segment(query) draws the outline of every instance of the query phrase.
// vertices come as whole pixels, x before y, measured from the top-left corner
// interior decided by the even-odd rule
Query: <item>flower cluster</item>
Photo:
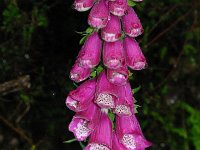
[[[146,140],[134,113],[134,100],[132,90],[129,82],[128,81],[128,67],[134,70],[139,70],[144,69],[147,65],[146,60],[137,42],[134,38],[142,34],[143,30],[140,20],[132,7],[128,6],[127,0],[99,0],[95,2],[94,0],[75,0],[74,4],[74,8],[79,11],[86,11],[91,8],[88,19],[88,23],[94,30],[88,37],[81,49],[73,66],[70,72],[70,78],[77,83],[85,80],[90,76],[92,69],[99,65],[102,56],[102,61],[105,67],[105,69],[94,78],[88,80],[82,83],[74,90],[69,93],[66,100],[67,107],[76,113],[69,125],[69,130],[74,133],[75,136],[78,141],[83,141],[89,138],[88,144],[84,150],[143,150],[152,144]],[[109,113],[112,113],[115,117],[114,121],[109,118]],[[133,0],[137,2],[142,0]]]

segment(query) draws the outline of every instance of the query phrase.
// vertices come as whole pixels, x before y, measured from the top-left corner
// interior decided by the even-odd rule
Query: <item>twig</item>
[[[27,141],[27,142],[29,145],[33,145],[33,140],[25,134],[23,130],[20,128],[14,127],[12,123],[10,123],[7,119],[2,116],[0,116],[0,121],[2,122],[8,127],[16,133],[22,138],[26,141]]]

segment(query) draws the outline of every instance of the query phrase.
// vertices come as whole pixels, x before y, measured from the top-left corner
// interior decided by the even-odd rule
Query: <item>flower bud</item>
[[[110,20],[108,22],[107,26],[101,30],[101,35],[102,39],[108,42],[114,42],[120,39],[121,35],[121,25],[119,17],[112,15],[110,15]]]
[[[139,46],[139,45],[135,39],[132,39],[128,37],[127,36],[124,40],[124,47],[126,58],[126,62],[129,67],[134,70],[139,70],[143,69],[147,67],[147,63],[145,58]]]
[[[141,24],[140,20],[135,12],[133,8],[129,7],[127,13],[127,14],[122,17],[122,23],[124,32],[131,37],[136,37],[142,34],[143,32],[143,28]]]
[[[108,22],[109,16],[109,12],[108,5],[106,1],[107,0],[99,0],[93,7],[90,12],[88,19],[88,24],[93,27],[96,28],[102,28],[106,26]]]

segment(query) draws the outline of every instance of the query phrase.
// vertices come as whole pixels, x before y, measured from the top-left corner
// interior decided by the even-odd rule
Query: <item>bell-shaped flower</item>
[[[125,85],[128,79],[128,69],[126,65],[124,65],[124,66],[117,69],[107,69],[107,77],[110,82],[118,86],[120,86]]]
[[[119,98],[115,105],[116,105],[114,109],[114,113],[115,113],[119,116],[129,116],[133,114],[133,109],[134,101],[132,91],[130,84],[130,83],[127,82],[124,86],[122,86],[118,87],[118,98]]]
[[[75,81],[76,82],[80,82],[88,78],[89,77],[92,70],[91,68],[84,68],[80,66],[78,62],[76,62],[73,66],[71,70],[70,71],[70,76],[71,80]]]
[[[125,55],[124,51],[123,44],[121,41],[118,41],[114,42],[104,42],[103,49],[103,62],[105,66],[111,69],[117,69],[125,65]]]
[[[128,149],[124,147],[119,141],[118,137],[117,137],[115,132],[113,132],[112,143],[112,150],[126,150]]]
[[[97,32],[95,32],[91,34],[87,39],[81,49],[77,58],[77,62],[80,64],[78,65],[84,68],[92,68],[98,65],[100,61],[101,55],[102,42]]]
[[[112,15],[110,15],[110,20],[109,20],[107,25],[106,26],[106,27],[101,30],[101,35],[102,39],[108,42],[114,42],[120,39],[121,35],[121,25],[119,17]]]
[[[106,26],[108,22],[109,16],[108,2],[105,0],[100,0],[96,3],[95,4],[91,10],[89,14],[88,20],[88,24],[93,27],[96,28],[102,28]]]
[[[99,105],[102,108],[113,108],[115,107],[115,103],[117,100],[118,99],[117,94],[117,86],[116,86],[109,82],[106,76],[106,74],[104,70],[99,76],[97,81],[96,94],[95,103]]]
[[[82,111],[87,109],[90,104],[91,104],[93,99],[94,99],[96,86],[96,79],[90,79],[92,80],[88,80],[81,84],[78,88],[74,90],[69,93],[66,99],[66,106],[70,109],[76,112]]]
[[[88,146],[83,150],[112,150],[112,124],[106,113],[102,112],[100,116],[99,124],[97,126],[93,132],[91,133]]]
[[[95,0],[75,0],[73,6],[74,4],[74,7],[76,10],[81,12],[89,10],[93,5],[94,1]]]
[[[126,12],[128,8],[128,4],[127,0],[114,0],[116,1],[109,2],[109,9],[111,13],[117,16],[121,16],[125,15]]]
[[[89,107],[85,110],[80,112],[77,112],[75,116],[73,118],[70,124],[69,125],[69,131],[73,132],[75,136],[78,141],[82,141],[86,139],[96,127],[99,122],[100,113],[100,109],[96,104],[92,103],[91,103]]]
[[[143,134],[139,124],[135,116],[133,115],[131,116],[116,116],[116,132],[117,136],[119,139],[120,143],[129,150],[143,150],[148,147],[151,146],[151,143],[145,139],[144,135]]]
[[[126,62],[129,67],[134,70],[138,70],[145,69],[147,67],[147,63],[144,55],[143,54],[141,49],[137,41],[134,39],[127,37],[124,40],[124,48],[126,55]]]
[[[143,32],[143,28],[141,24],[140,20],[135,12],[133,8],[129,7],[127,13],[127,14],[122,17],[122,23],[124,32],[131,37],[136,37],[142,34]]]

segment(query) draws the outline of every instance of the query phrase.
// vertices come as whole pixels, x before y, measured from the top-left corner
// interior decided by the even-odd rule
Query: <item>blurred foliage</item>
[[[71,8],[73,1],[68,1],[60,0],[56,1],[46,0],[2,0],[0,3],[0,59],[0,83],[15,79],[20,76],[28,74],[31,78],[31,88],[22,90],[5,95],[0,95],[0,117],[2,117],[12,124],[17,130],[24,133],[30,140],[29,143],[25,137],[20,135],[0,120],[0,148],[4,150],[9,150],[18,149],[23,150],[31,149],[29,150],[81,149],[82,143],[75,142],[68,144],[62,143],[74,138],[72,133],[67,131],[67,127],[74,113],[65,108],[65,98],[67,93],[76,87],[68,77],[69,71],[74,61],[81,46],[89,34],[93,32],[92,28],[88,28],[87,19],[88,12],[80,13]],[[131,79],[132,87],[136,94],[134,94],[137,101],[137,107],[140,107],[137,114],[146,137],[153,143],[152,150],[199,150],[200,148],[200,82],[199,78],[200,74],[200,21],[200,0],[169,0],[161,1],[157,0],[140,3],[134,3],[129,0],[129,5],[133,6],[141,19],[145,30],[144,34],[137,39],[140,43],[149,65],[148,69],[141,71],[131,71],[129,78]],[[100,66],[92,71],[91,77],[95,77],[102,70],[102,66]],[[81,33],[82,37],[74,31],[85,31]]]

